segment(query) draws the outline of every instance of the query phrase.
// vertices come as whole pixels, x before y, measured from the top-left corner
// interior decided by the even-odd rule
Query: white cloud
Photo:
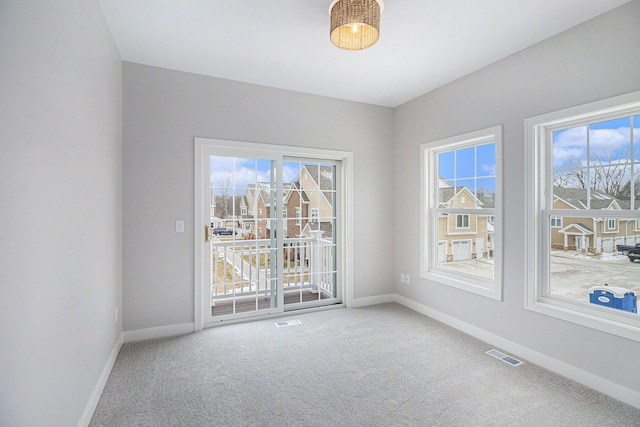
[[[496,174],[496,165],[494,164],[481,164],[480,167],[482,174],[485,175],[495,176]]]
[[[587,140],[587,126],[582,126],[559,131],[554,133],[553,153],[555,167],[563,166],[568,158],[579,159],[582,163],[586,163],[587,155],[587,143],[592,159],[595,154],[608,159],[611,155],[615,161],[628,157],[630,149],[630,131],[629,127],[620,127],[616,129],[592,129]],[[634,135],[640,135],[640,129],[634,129]]]

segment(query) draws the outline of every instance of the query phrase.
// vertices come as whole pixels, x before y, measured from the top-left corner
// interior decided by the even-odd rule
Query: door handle
[[[209,225],[205,225],[205,242],[211,242],[211,229]]]

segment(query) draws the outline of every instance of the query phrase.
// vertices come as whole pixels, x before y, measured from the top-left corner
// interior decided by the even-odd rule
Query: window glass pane
[[[588,187],[588,179],[587,160],[588,156],[587,147],[587,126],[580,126],[556,131],[552,133],[553,156],[553,177],[554,195],[563,198],[561,191],[568,188],[585,189]],[[581,198],[586,201],[586,191]]]
[[[640,293],[640,283],[637,279],[640,260],[640,248],[636,259],[634,249],[636,243],[640,244],[640,232],[637,219],[629,217],[603,218],[570,217],[566,216],[561,218],[564,228],[550,228],[550,294],[588,303],[593,304],[591,294],[595,293],[592,288],[599,287],[619,288],[617,294],[622,300],[626,292],[633,292],[635,301]],[[610,225],[614,225],[615,233],[610,232]],[[601,300],[594,304],[606,306]],[[629,250],[633,259],[630,263]],[[599,295],[595,295],[596,302]]]
[[[463,180],[456,180],[456,193],[454,201],[454,207],[459,208],[474,208],[476,207],[474,191],[475,189],[475,181],[472,179],[467,179]]]
[[[455,174],[457,179],[473,177],[475,176],[475,147],[472,147],[464,149],[455,151]]]
[[[451,271],[463,273],[487,279],[494,279],[493,258],[493,227],[490,223],[490,216],[464,215],[443,215],[439,217],[438,238],[437,266]],[[456,229],[457,223],[462,224],[468,224],[469,228],[464,234],[452,234]]]
[[[454,179],[454,173],[455,151],[449,151],[447,152],[438,154],[438,173],[439,177],[445,180],[449,181]]]
[[[495,195],[496,181],[495,177],[491,178],[480,178],[476,180],[476,201],[477,205],[476,208],[489,209],[495,208]]]
[[[625,187],[630,187],[630,164],[615,164],[612,166],[598,166],[590,169],[589,173],[591,186],[590,199],[590,209],[613,209],[618,208],[625,209],[629,209],[630,205],[630,196],[624,197],[622,194]]]
[[[496,173],[496,164],[495,147],[495,143],[490,143],[492,144],[487,144],[476,147],[476,176],[481,177],[495,177]]]
[[[590,160],[594,165],[610,164],[613,162],[629,161],[630,157],[630,117],[626,117],[613,120],[595,123],[589,125],[589,142]]]

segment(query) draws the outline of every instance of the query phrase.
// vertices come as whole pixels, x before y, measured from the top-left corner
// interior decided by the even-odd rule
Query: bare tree
[[[226,179],[220,178],[218,181],[218,185],[213,192],[212,196],[213,200],[212,202],[215,208],[216,216],[225,219],[233,215],[233,196],[230,192],[231,188],[231,177],[227,177]]]
[[[567,160],[567,166],[554,171],[554,186],[566,188],[580,188],[585,189],[589,187],[595,189],[601,190],[615,197],[621,197],[624,193],[624,187],[628,185],[630,172],[630,165],[628,161],[628,149],[625,149],[621,152],[604,148],[601,154],[592,152],[588,167],[583,160],[577,157],[572,157]]]

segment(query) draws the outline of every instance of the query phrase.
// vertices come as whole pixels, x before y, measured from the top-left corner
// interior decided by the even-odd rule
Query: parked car
[[[232,235],[235,233],[234,232],[231,228],[225,227],[218,227],[213,229],[213,234],[216,235]]]
[[[616,249],[624,255],[629,255],[632,251],[640,249],[640,243],[638,243],[634,245],[636,246],[626,245],[616,245]]]
[[[636,259],[640,259],[640,245],[636,245],[634,248],[630,249],[627,250],[627,255],[630,262],[634,262]]]

